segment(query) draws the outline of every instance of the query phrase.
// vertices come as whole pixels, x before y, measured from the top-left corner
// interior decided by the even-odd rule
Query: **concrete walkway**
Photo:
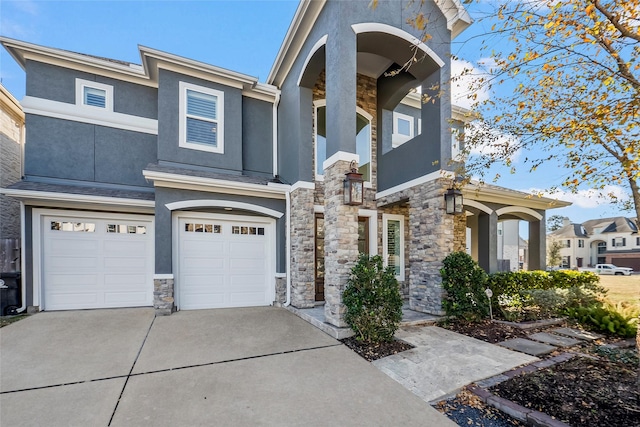
[[[284,309],[266,308],[206,310],[175,313],[168,317],[155,318],[152,309],[122,309],[40,313],[0,329],[0,419],[3,426],[97,426],[300,425],[311,426],[408,425],[455,426],[447,418],[340,343]]]
[[[398,330],[396,337],[415,346],[413,349],[372,362],[379,369],[427,402],[437,401],[472,383],[504,372],[524,364],[535,362],[538,358],[510,350],[434,326],[424,326],[420,327],[404,327]]]

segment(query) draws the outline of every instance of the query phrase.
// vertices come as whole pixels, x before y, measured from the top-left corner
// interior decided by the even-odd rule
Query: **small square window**
[[[83,101],[84,105],[92,106],[102,108],[106,108],[106,91],[100,89],[84,86]]]
[[[240,227],[238,226],[232,226],[232,234],[240,234]]]
[[[113,111],[113,86],[93,81],[80,79],[76,79],[76,104],[80,106]]]
[[[204,232],[204,225],[202,224],[195,224],[195,232]]]
[[[219,225],[214,225],[214,233],[216,234],[220,234],[221,232],[221,226]]]
[[[193,232],[194,230],[194,224],[190,223],[186,223],[188,224],[185,224],[185,231],[188,232]]]
[[[395,112],[393,112],[393,126],[392,143],[392,147],[395,148],[401,145],[415,136],[414,129],[414,117],[407,115]]]
[[[243,227],[245,226],[241,227],[241,234],[245,235],[248,234],[248,227]]]
[[[264,228],[260,227],[257,230],[257,234],[260,235],[264,235],[265,233]]]
[[[204,227],[204,232],[207,233],[212,233],[213,231],[213,225],[211,224],[205,224]]]

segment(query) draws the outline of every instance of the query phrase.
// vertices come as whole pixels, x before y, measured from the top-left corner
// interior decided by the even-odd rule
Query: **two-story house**
[[[562,246],[560,253],[562,260],[561,268],[569,268],[593,266],[597,264],[609,263],[622,267],[629,267],[640,272],[640,239],[635,219],[621,217],[616,217],[588,220],[581,224],[571,223],[568,218],[564,218],[564,226],[550,234],[550,241],[554,239],[558,240]]]
[[[27,123],[25,178],[0,191],[22,201],[27,240],[24,244],[27,305],[46,310],[153,305],[160,315],[177,310],[281,304],[306,309],[324,301],[325,321],[344,327],[342,292],[358,253],[380,254],[394,269],[412,309],[441,314],[440,266],[447,253],[465,249],[467,227],[472,240],[470,251],[487,271],[497,271],[497,223],[503,219],[529,220],[529,268],[545,268],[545,209],[564,204],[493,186],[469,186],[463,190],[465,215],[446,214],[445,195],[454,184],[454,156],[459,147],[464,112],[450,105],[450,42],[472,22],[459,1],[425,2],[432,20],[430,41],[420,42],[418,32],[406,23],[412,12],[402,2],[382,0],[374,10],[365,1],[301,1],[299,6],[265,84],[250,76],[145,47],[140,47],[141,65],[95,57],[3,38],[2,44],[26,71],[26,98],[22,101]],[[345,177],[353,168],[363,175],[364,187],[359,204],[345,203]],[[417,87],[424,93],[437,87],[440,94],[422,104]],[[417,50],[421,60],[393,76]]]

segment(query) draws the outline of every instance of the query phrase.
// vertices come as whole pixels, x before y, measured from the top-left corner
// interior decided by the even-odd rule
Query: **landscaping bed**
[[[384,342],[376,344],[359,341],[354,337],[351,337],[340,340],[340,341],[369,362],[414,348],[412,345],[400,340],[395,340],[388,342]]]
[[[544,413],[573,426],[593,425],[601,427],[612,426],[640,427],[640,392],[635,384],[638,364],[636,348],[623,349],[604,347],[606,343],[620,342],[614,337],[594,342],[572,347],[572,351],[581,352],[586,357],[575,357],[568,361],[530,373],[523,374],[501,383],[489,389],[490,392],[526,407]],[[445,323],[440,326],[468,336],[488,342],[494,343],[513,338],[525,337],[533,332],[543,331],[548,328],[523,330],[506,324],[488,321],[476,322],[453,321]],[[438,408],[453,418],[453,408],[460,405],[461,400],[467,405],[482,411],[488,411],[487,405],[477,400],[470,400],[462,394],[457,396],[454,400],[441,403]],[[521,425],[518,421],[511,419],[512,426]]]

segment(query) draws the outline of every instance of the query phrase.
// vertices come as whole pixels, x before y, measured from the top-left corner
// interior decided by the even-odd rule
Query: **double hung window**
[[[224,128],[223,124],[224,98],[224,93],[217,90],[198,86],[180,81],[180,124],[179,147],[218,153],[224,153]]]

